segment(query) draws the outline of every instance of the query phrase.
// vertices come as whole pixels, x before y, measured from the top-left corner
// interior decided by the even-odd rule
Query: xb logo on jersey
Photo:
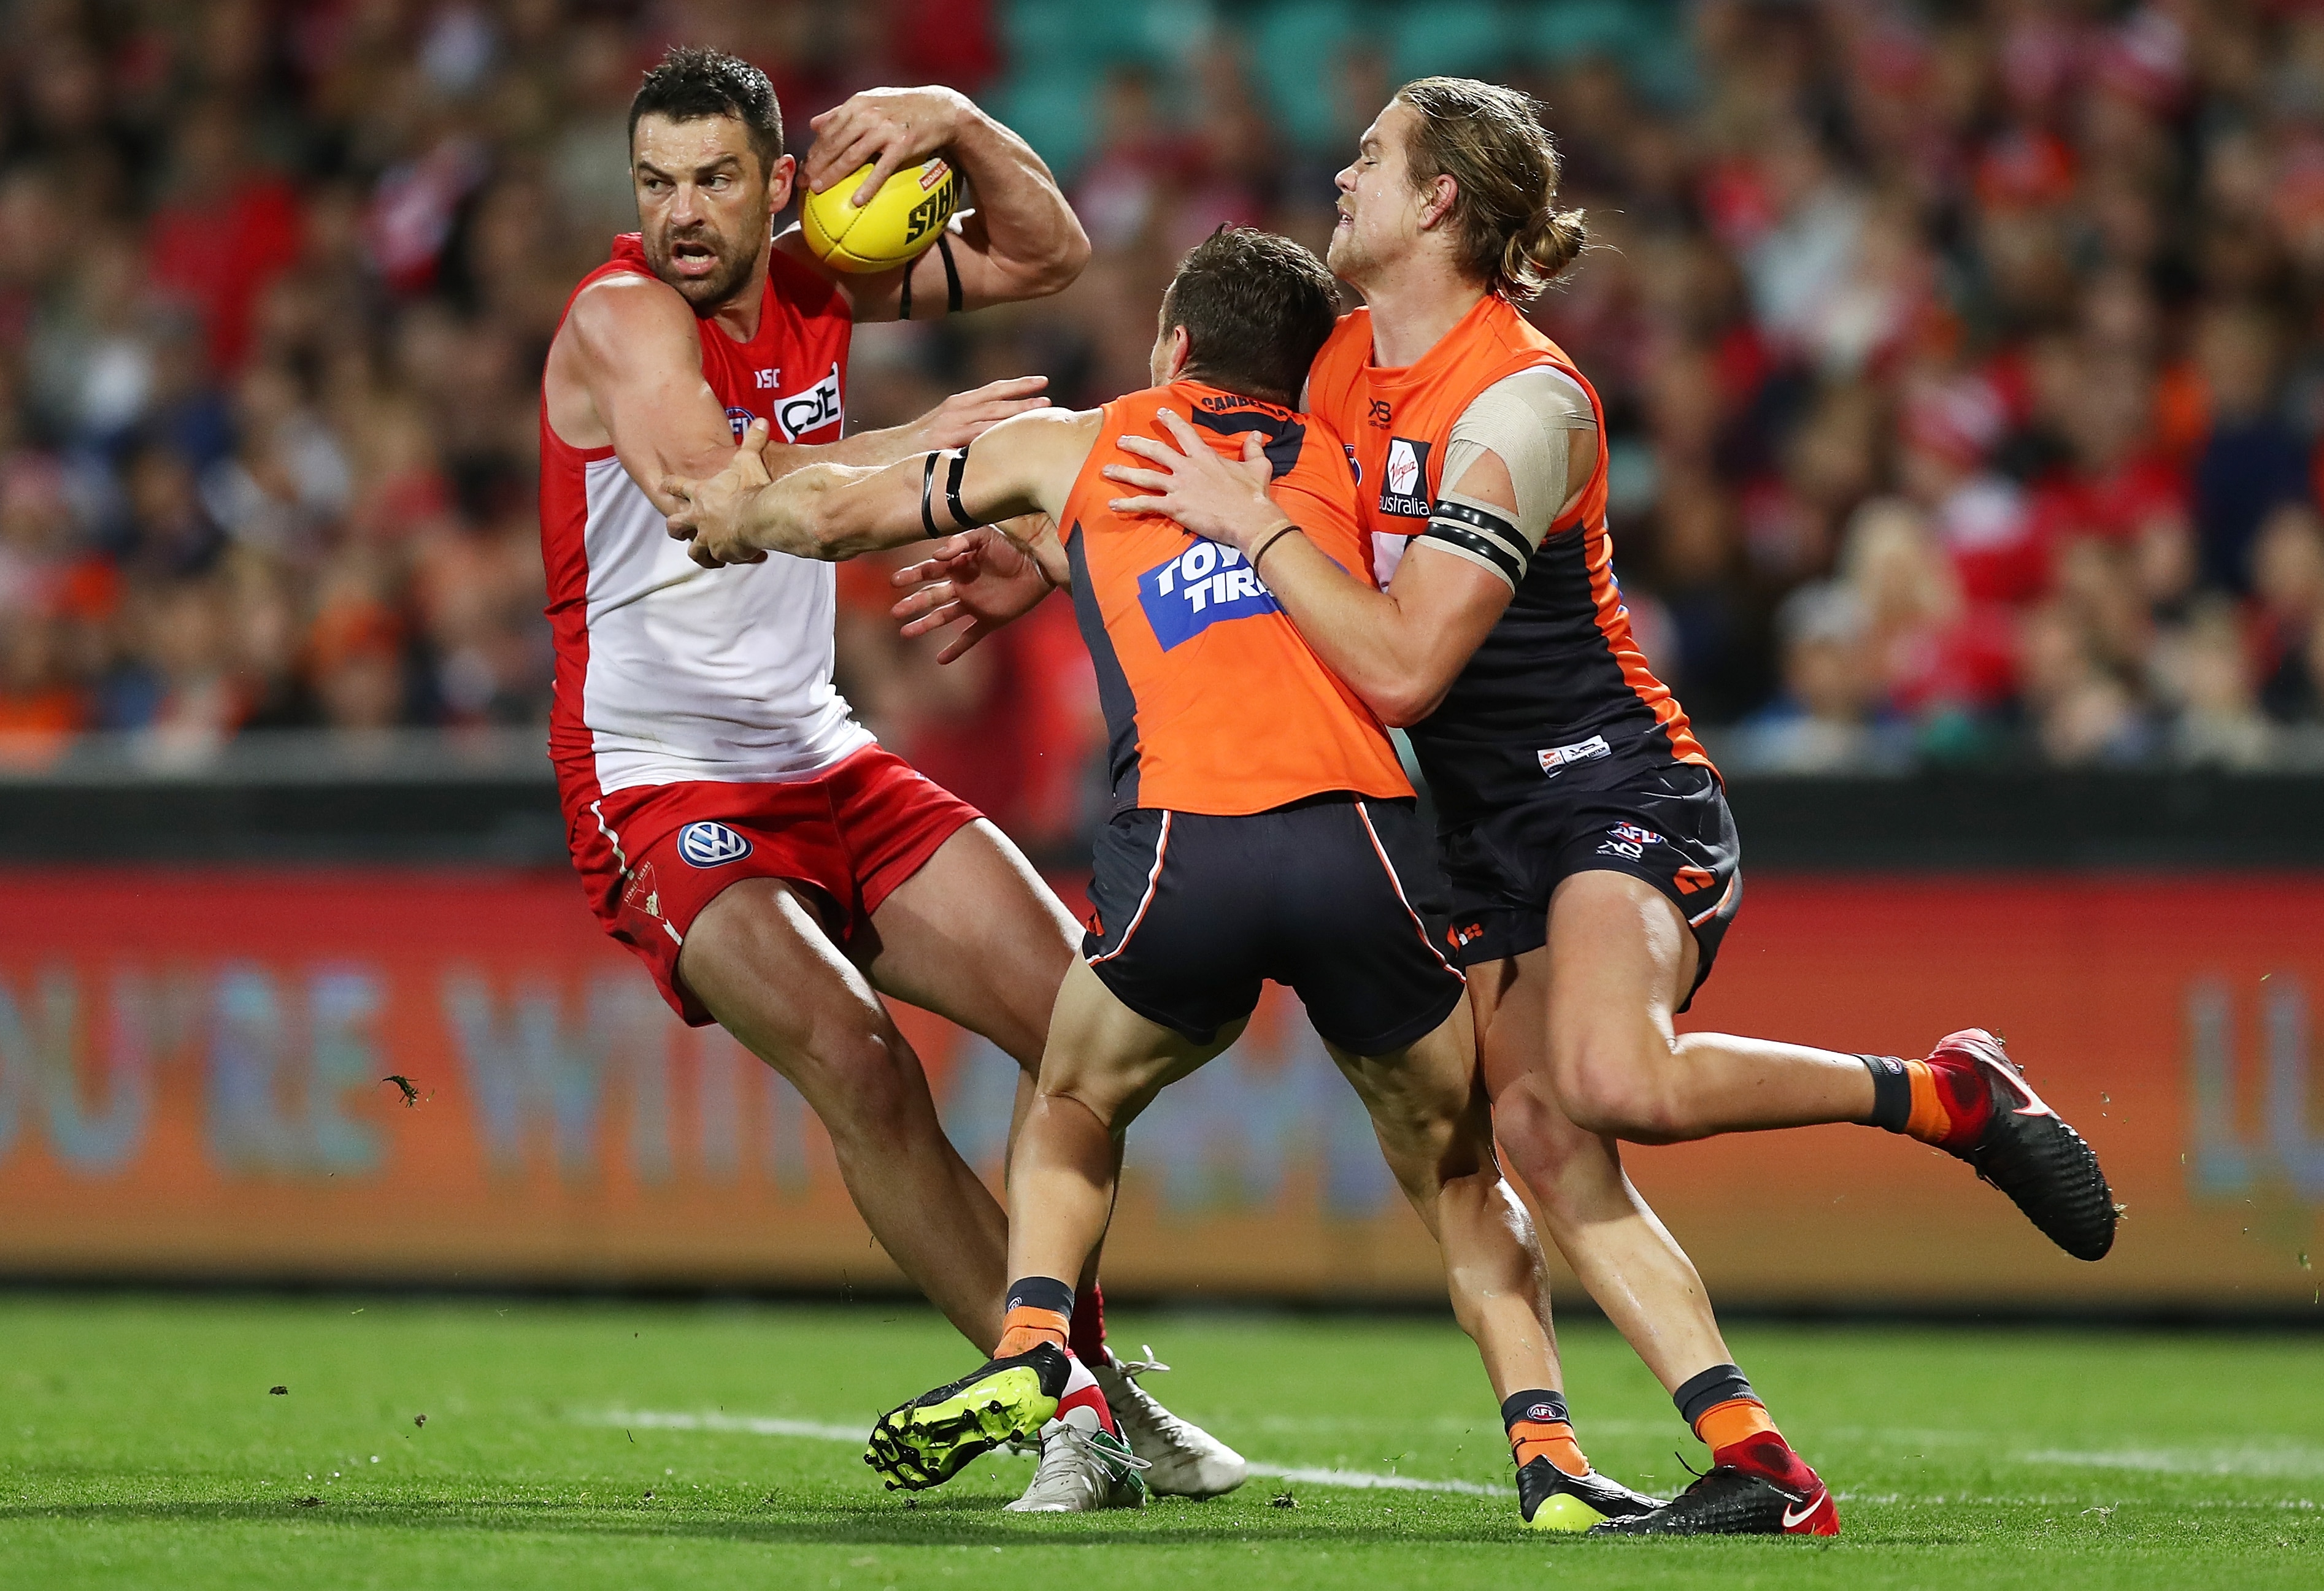
[[[1139,602],[1164,651],[1170,650],[1219,621],[1280,612],[1279,605],[1238,549],[1198,538],[1181,554],[1139,575]]]
[[[838,422],[842,414],[841,390],[838,364],[835,362],[825,375],[808,389],[774,400],[772,419],[784,441],[796,444],[806,434]]]
[[[742,860],[752,853],[751,841],[725,824],[713,822],[698,822],[688,824],[679,832],[678,850],[682,858],[696,868],[713,868]]]

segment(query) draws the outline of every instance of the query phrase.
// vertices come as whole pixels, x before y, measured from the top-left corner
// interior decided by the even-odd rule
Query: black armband
[[[904,267],[900,288],[899,317],[899,321],[909,321],[911,317],[912,303],[912,278],[917,270],[918,262],[917,257]]]
[[[963,284],[952,247],[949,231],[939,232],[936,246],[941,255],[946,276],[948,312],[955,314],[962,312],[964,302]]]
[[[1514,589],[1523,581],[1533,550],[1510,520],[1464,502],[1440,500],[1435,505],[1424,537],[1497,571]]]
[[[934,519],[932,501],[934,480],[939,453],[932,451],[925,458],[921,502],[921,511],[925,533],[929,539],[938,538],[943,533],[937,527]]]
[[[970,445],[964,445],[960,449],[930,452],[924,462],[921,509],[925,534],[933,540],[949,533],[937,526],[934,511],[936,472],[939,459],[949,458],[944,492],[947,507],[955,522],[955,531],[977,528],[982,522],[972,517],[965,509],[960,492]]]
[[[963,505],[960,491],[971,444],[964,444],[953,455],[946,480],[945,492],[947,504],[958,526],[963,529],[973,528],[979,523],[969,515]]]

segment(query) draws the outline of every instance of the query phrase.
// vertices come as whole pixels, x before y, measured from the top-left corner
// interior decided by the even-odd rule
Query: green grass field
[[[877,1410],[967,1368],[972,1358],[930,1312],[902,1305],[828,1308],[461,1302],[371,1298],[268,1301],[0,1294],[0,1586],[293,1586],[1019,1587],[1277,1586],[2317,1586],[2324,1568],[2324,1338],[1753,1325],[1733,1333],[1738,1354],[1789,1433],[1840,1494],[1845,1533],[1838,1541],[1596,1541],[1521,1533],[1509,1496],[1451,1490],[1369,1489],[1261,1476],[1227,1499],[1059,1520],[1003,1515],[1030,1462],[991,1457],[914,1506],[881,1489],[851,1440]],[[1116,1343],[1150,1341],[1179,1368],[1154,1383],[1162,1397],[1275,1471],[1325,1468],[1499,1488],[1508,1471],[1489,1395],[1467,1345],[1448,1321],[1116,1311]],[[1570,1387],[1585,1442],[1601,1467],[1660,1489],[1683,1480],[1673,1449],[1702,1461],[1659,1390],[1609,1331],[1580,1325],[1564,1333]]]

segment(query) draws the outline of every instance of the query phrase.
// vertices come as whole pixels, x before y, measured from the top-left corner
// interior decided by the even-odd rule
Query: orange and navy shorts
[[[1541,780],[1539,788],[1473,816],[1443,823],[1438,841],[1450,891],[1451,919],[1443,941],[1452,960],[1464,967],[1521,955],[1546,943],[1549,898],[1564,878],[1591,869],[1620,872],[1643,879],[1671,899],[1692,931],[1700,952],[1695,979],[1678,1008],[1683,1013],[1709,974],[1742,897],[1739,837],[1717,776],[1699,764],[1672,762],[1660,766],[1608,766],[1589,779]],[[1430,767],[1431,787],[1443,801],[1457,770]]]
[[[560,777],[571,854],[593,910],[609,934],[640,955],[667,1002],[692,1026],[715,1020],[678,978],[678,957],[695,919],[725,887],[751,878],[775,878],[803,887],[835,942],[844,952],[890,894],[926,864],[947,839],[982,814],[884,749],[872,744],[813,778],[780,783],[683,782],[595,794],[571,778]]]
[[[1248,815],[1213,815],[1147,807],[1122,811],[1102,831],[1095,848],[1084,955],[1108,989],[1133,1011],[1198,1044],[1212,1044],[1222,1028],[1251,1015],[1266,980],[1280,982],[1297,993],[1317,1034],[1358,1056],[1386,1055],[1434,1032],[1462,1001],[1465,980],[1435,945],[1426,921],[1434,870],[1414,800],[1333,793]]]

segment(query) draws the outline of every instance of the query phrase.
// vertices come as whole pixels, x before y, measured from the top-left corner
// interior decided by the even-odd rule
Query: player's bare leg
[[[1909,1135],[1961,1158],[2010,1198],[2044,1234],[2074,1256],[2095,1261],[2110,1248],[2116,1218],[2103,1173],[2089,1147],[2025,1083],[1992,1035],[1972,1028],[1946,1036],[1923,1061],[1858,1055],[1721,1034],[1674,1035],[1672,1013],[1694,981],[1698,944],[1676,906],[1653,885],[1628,874],[1592,869],[1564,879],[1550,899],[1547,946],[1519,961],[1546,960],[1547,1085],[1560,1111],[1584,1128],[1637,1142],[1678,1142],[1731,1131],[1853,1121]]]
[[[981,819],[955,832],[918,872],[890,894],[872,917],[876,948],[867,968],[877,988],[982,1034],[1021,1065],[1010,1137],[1011,1155],[1036,1097],[1034,1081],[1064,977],[1078,961],[1079,927],[1016,847],[993,824]],[[1247,1465],[1231,1448],[1173,1414],[1133,1379],[1149,1366],[1118,1360],[1106,1347],[1099,1276],[1102,1240],[1076,1273],[1074,1350],[1097,1380],[1111,1418],[1138,1457],[1150,1466],[1146,1477],[1155,1492],[1205,1497],[1232,1489],[1247,1476]],[[1043,1466],[1019,1504],[1037,1511],[1064,1499],[1086,1502],[1095,1490],[1096,1467],[1045,1444]],[[1005,1292],[1009,1274],[1003,1269],[988,1284],[996,1306]],[[996,1310],[994,1334],[977,1344],[990,1353],[997,1343],[1000,1318]]]
[[[828,1131],[844,1182],[872,1233],[903,1271],[973,1343],[991,1343],[1001,1331],[997,1297],[1006,1246],[1005,1219],[999,1205],[943,1133],[921,1065],[862,972],[839,952],[798,891],[779,880],[758,878],[725,889],[696,917],[678,958],[678,974],[723,1027],[794,1084]]]
[[[1432,1034],[1394,1053],[1364,1057],[1332,1046],[1332,1056],[1364,1101],[1388,1165],[1443,1254],[1452,1312],[1476,1345],[1510,1429],[1526,1523],[1570,1531],[1645,1511],[1654,1503],[1593,1473],[1564,1417],[1545,1273],[1532,1224],[1492,1157],[1492,1123],[1476,1081],[1476,1057],[1467,1010],[1456,1007]],[[1012,1313],[997,1359],[1028,1351],[1065,1329],[1049,1277],[1070,1276],[1111,1216],[1122,1132],[1161,1089],[1223,1050],[1240,1026],[1198,1046],[1121,1005],[1091,970],[1073,969],[1059,994],[1040,1090],[1010,1167]]]
[[[980,819],[955,832],[916,873],[892,891],[871,918],[878,945],[864,967],[875,987],[982,1035],[1019,1062],[1029,1075],[1038,1071],[1059,986],[1076,956],[1081,929],[1018,849],[988,821]]]
[[[1693,935],[1669,898],[1646,882],[1626,873],[1591,870],[1568,877],[1551,897],[1548,945],[1520,959],[1521,998],[1544,998],[1548,1014],[1549,1075],[1560,1110],[1582,1127],[1641,1143],[1680,1142],[1721,1133],[1860,1120],[1875,1104],[1872,1076],[1858,1055],[1723,1035],[1674,1035],[1672,1010],[1694,980],[1698,951]]]
[[[1668,1391],[1703,1369],[1730,1359],[1695,1266],[1630,1183],[1620,1163],[1618,1141],[1576,1127],[1557,1109],[1548,1092],[1524,1081],[1546,1071],[1546,1003],[1540,976],[1545,952],[1470,969],[1471,997],[1501,1155],[1529,1199],[1543,1227],[1591,1296]]]
[[[1473,1052],[1466,1010],[1458,1008],[1443,1025],[1415,1044],[1384,1056],[1362,1057],[1326,1044],[1333,1059],[1362,1098],[1388,1165],[1416,1212],[1442,1249],[1451,1301],[1457,1320],[1478,1346],[1498,1400],[1526,1388],[1563,1392],[1550,1316],[1547,1276],[1532,1223],[1502,1176],[1491,1149],[1489,1108],[1477,1085]]]
[[[1478,1077],[1471,1016],[1464,1002],[1434,1032],[1414,1044],[1384,1056],[1362,1057],[1326,1045],[1366,1105],[1388,1163],[1420,1219],[1440,1245],[1455,1318],[1478,1346],[1511,1439],[1523,1522],[1536,1530],[1580,1531],[1604,1521],[1644,1513],[1655,1502],[1593,1472],[1574,1435],[1563,1400],[1545,1269],[1532,1220],[1495,1160],[1490,1109]]]
[[[1703,1502],[1740,1503],[1752,1513],[1751,1527],[1837,1532],[1837,1517],[1821,1482],[1782,1439],[1750,1385],[1730,1359],[1695,1268],[1626,1178],[1614,1138],[1578,1127],[1562,1111],[1553,1081],[1561,1002],[1576,997],[1553,982],[1554,946],[1471,970],[1470,989],[1497,1136],[1512,1170],[1527,1190],[1543,1225],[1596,1301],[1676,1402],[1683,1416],[1713,1449],[1715,1482],[1700,1482],[1665,1508],[1603,1529],[1634,1529],[1683,1510],[1691,1524]],[[1679,989],[1692,986],[1692,961],[1644,1007],[1662,1014],[1665,1033]]]

